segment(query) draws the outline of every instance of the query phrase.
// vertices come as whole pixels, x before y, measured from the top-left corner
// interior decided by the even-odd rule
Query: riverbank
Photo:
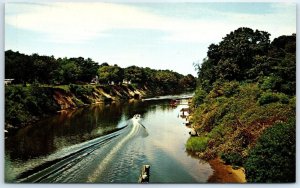
[[[133,99],[140,99],[147,96],[147,89],[142,87],[138,88],[131,85],[92,85],[88,84],[84,85],[79,85],[71,84],[69,85],[52,86],[46,85],[29,85],[25,86],[21,85],[10,85],[5,87],[5,129],[9,131],[9,132],[33,123],[41,119],[65,110],[78,108],[84,106],[99,103],[110,103],[114,101],[117,101]]]
[[[190,124],[196,135],[187,140],[186,149],[197,153],[200,158],[207,161],[217,158],[221,158],[227,164],[244,167],[247,175],[247,182],[265,182],[270,181],[274,182],[289,181],[286,174],[290,172],[286,167],[280,166],[284,163],[278,161],[277,156],[293,168],[295,157],[293,152],[285,153],[287,147],[294,152],[295,144],[295,130],[293,130],[296,105],[296,98],[282,93],[271,93],[262,89],[258,83],[252,83],[224,82],[205,95],[198,90],[195,94],[191,105],[190,106],[191,111]],[[221,176],[212,177],[212,181],[219,181],[220,177],[225,176],[223,181],[236,181],[240,179],[227,179],[228,172],[221,173],[227,167],[222,167],[214,162],[211,162],[212,166],[216,172],[220,171]],[[282,175],[282,179],[280,181],[273,177],[282,173],[277,169],[285,169],[286,173]],[[267,180],[262,180],[269,169],[273,169],[272,173]],[[235,172],[229,169],[229,174]],[[276,153],[276,159],[273,157]],[[272,164],[279,165],[276,167]],[[286,130],[287,134],[283,134]],[[271,156],[267,158],[264,156]]]
[[[223,160],[218,157],[217,157],[213,159],[205,160],[200,157],[198,152],[187,151],[188,155],[189,155],[194,158],[202,161],[206,161],[210,166],[213,171],[213,174],[208,177],[207,182],[208,183],[247,183],[246,179],[245,170],[243,167],[237,167],[230,165],[226,164]]]
[[[208,161],[211,167],[214,171],[213,175],[210,176],[208,180],[208,183],[246,183],[245,172],[246,171],[242,168],[238,168],[236,169],[229,165],[224,164],[224,163],[221,159],[218,158]]]

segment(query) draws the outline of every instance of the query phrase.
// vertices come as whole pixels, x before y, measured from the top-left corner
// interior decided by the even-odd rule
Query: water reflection
[[[61,148],[79,143],[98,137],[116,129],[125,126],[127,122],[133,115],[138,113],[142,115],[154,109],[157,104],[162,104],[162,101],[153,101],[141,102],[134,100],[127,103],[98,104],[74,110],[63,111],[55,116],[41,121],[33,125],[31,125],[19,130],[15,135],[7,139],[5,143],[6,147],[6,153],[9,154],[12,160],[19,160],[24,161],[42,156],[48,155]],[[171,108],[166,101],[165,104],[161,106],[164,110],[171,110]]]
[[[126,125],[126,119],[129,119],[123,113],[123,105],[119,103],[114,103],[110,105],[99,104],[88,107],[75,110],[64,111],[54,117],[48,118],[33,125],[21,129],[12,137],[6,140],[6,152],[10,153],[12,159],[26,160],[37,157],[47,155],[63,147],[83,142],[92,139],[115,129]]]

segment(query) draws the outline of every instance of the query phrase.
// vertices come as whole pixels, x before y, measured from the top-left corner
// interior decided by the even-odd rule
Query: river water
[[[124,103],[99,104],[71,111],[66,111],[32,125],[19,130],[17,134],[5,140],[5,182],[38,182],[47,183],[51,182],[62,183],[83,183],[87,182],[94,183],[137,183],[142,165],[150,164],[150,183],[187,183],[206,182],[213,171],[208,163],[192,157],[185,150],[185,144],[189,136],[189,129],[185,125],[186,120],[182,116],[181,109],[187,107],[187,99],[183,96],[169,96],[147,99],[143,101],[132,101]],[[169,104],[171,98],[180,98],[180,105],[172,108]],[[133,115],[140,114],[140,118]]]

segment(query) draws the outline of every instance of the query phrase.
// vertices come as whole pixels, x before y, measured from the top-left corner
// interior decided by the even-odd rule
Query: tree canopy
[[[135,84],[141,87],[146,86],[154,90],[161,91],[165,90],[168,91],[188,89],[193,89],[196,85],[196,78],[190,74],[186,76],[180,74],[169,70],[157,70],[146,67],[146,68],[135,66],[131,66],[124,68],[122,68],[117,65],[110,65],[106,62],[100,64],[89,58],[86,59],[82,57],[72,58],[60,58],[56,59],[52,56],[41,56],[37,54],[27,55],[9,50],[5,52],[5,63],[6,67],[5,72],[5,78],[13,78],[15,83],[20,83],[24,84],[29,83],[52,84],[58,85],[63,84],[89,83],[97,76],[101,84],[109,84],[113,83],[118,84],[122,84],[125,80],[129,83]]]
[[[266,77],[271,77],[277,84],[276,90],[291,94],[295,94],[295,74],[286,74],[289,72],[294,72],[296,64],[295,58],[296,46],[296,35],[288,36],[281,36],[275,39],[271,43],[269,39],[270,35],[268,32],[256,30],[255,31],[249,28],[242,27],[225,36],[219,44],[211,44],[208,49],[207,57],[200,66],[198,64],[198,71],[199,81],[201,85],[207,92],[211,90],[214,82],[218,80],[225,80],[230,81],[234,80],[239,81],[254,82],[266,79]]]

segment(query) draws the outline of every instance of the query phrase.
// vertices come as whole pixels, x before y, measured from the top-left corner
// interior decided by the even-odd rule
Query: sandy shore
[[[209,177],[208,182],[209,183],[246,183],[245,175],[244,170],[243,168],[236,169],[236,170],[232,168],[233,167],[229,165],[225,165],[219,158],[216,159],[208,161],[214,171],[214,174]]]

